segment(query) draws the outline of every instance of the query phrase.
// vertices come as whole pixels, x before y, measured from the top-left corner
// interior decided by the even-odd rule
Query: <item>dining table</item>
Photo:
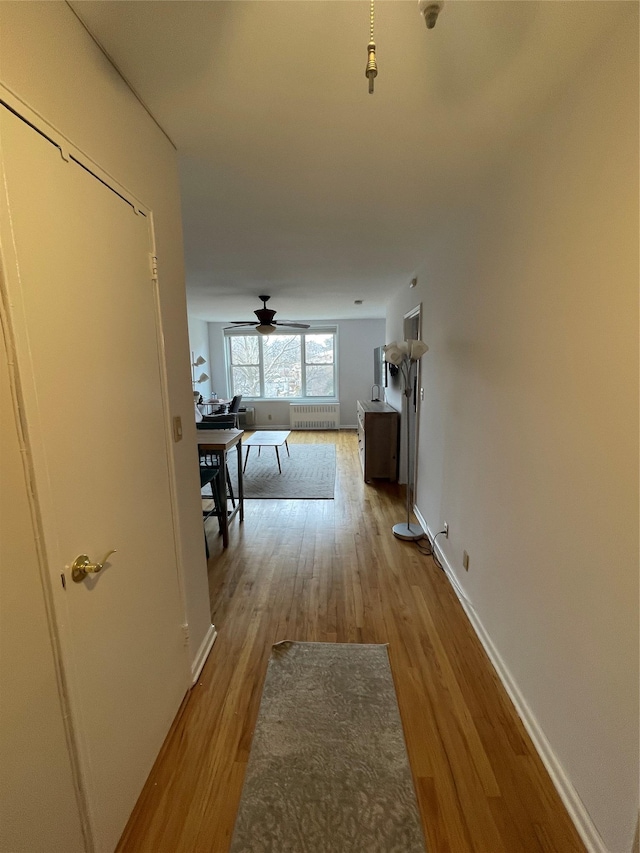
[[[244,501],[242,459],[242,440],[243,430],[233,429],[197,429],[196,434],[199,456],[215,456],[220,470],[221,516],[220,523],[223,542],[223,547],[228,547],[229,539],[229,523],[235,515],[239,514],[240,524],[244,519]],[[227,497],[228,491],[228,454],[235,446],[237,454],[237,468],[238,490],[237,499],[235,508],[229,510]]]

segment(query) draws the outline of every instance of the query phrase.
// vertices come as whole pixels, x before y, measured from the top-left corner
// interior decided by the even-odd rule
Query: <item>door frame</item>
[[[65,662],[71,661],[71,640],[64,613],[63,588],[54,583],[49,563],[46,528],[53,512],[52,501],[47,489],[38,488],[36,474],[44,464],[43,425],[36,400],[34,372],[25,348],[27,322],[19,303],[12,304],[7,283],[7,267],[17,265],[15,247],[7,244],[0,255],[0,322],[4,328],[16,429],[20,446],[38,559],[38,569],[42,585],[60,703],[82,832],[87,853],[93,853],[95,845],[89,795],[88,763],[81,730],[74,715],[75,695],[73,668]],[[131,206],[133,215],[147,218],[149,241],[149,276],[153,286],[154,320],[158,353],[164,437],[166,453],[175,565],[185,641],[184,650],[184,694],[191,688],[192,675],[188,641],[186,598],[179,521],[176,477],[168,386],[167,362],[161,309],[153,211],[82,150],[7,87],[0,82],[0,109],[6,109],[50,142],[65,162],[73,161]]]

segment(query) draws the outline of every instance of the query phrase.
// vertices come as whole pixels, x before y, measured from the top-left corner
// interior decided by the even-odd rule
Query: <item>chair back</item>
[[[242,395],[237,395],[233,397],[232,401],[229,406],[228,411],[229,414],[238,412],[242,398]]]

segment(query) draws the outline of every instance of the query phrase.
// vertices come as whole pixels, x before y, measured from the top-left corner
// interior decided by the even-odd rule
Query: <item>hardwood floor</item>
[[[389,483],[366,485],[362,480],[354,432],[297,433],[291,435],[292,442],[335,442],[338,466],[335,501],[247,501],[244,526],[232,523],[229,548],[224,552],[211,520],[209,568],[212,614],[219,635],[199,682],[190,695],[163,748],[117,849],[129,853],[226,853],[231,837],[271,645],[282,639],[335,642],[387,643],[429,853],[569,853],[585,849],[444,574],[412,544],[395,539],[390,529],[403,515],[402,489]]]

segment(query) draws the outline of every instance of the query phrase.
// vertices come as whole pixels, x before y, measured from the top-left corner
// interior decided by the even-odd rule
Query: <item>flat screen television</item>
[[[374,349],[374,370],[373,374],[374,378],[374,385],[378,385],[381,388],[387,386],[384,356],[384,347],[381,346]]]

